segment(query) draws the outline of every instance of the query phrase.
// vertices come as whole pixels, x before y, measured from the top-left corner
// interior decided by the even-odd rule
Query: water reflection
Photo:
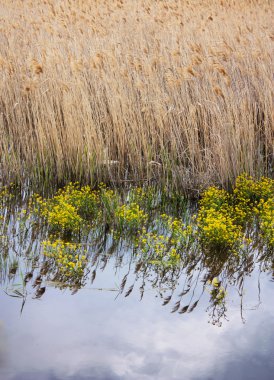
[[[215,255],[196,250],[187,255],[181,266],[164,267],[145,260],[128,241],[121,239],[115,240],[105,227],[91,232],[81,244],[87,251],[88,263],[80,283],[68,285],[62,281],[53,261],[41,254],[41,242],[47,235],[47,231],[35,221],[22,218],[20,208],[13,212],[4,214],[6,219],[2,226],[0,281],[2,290],[0,318],[0,379],[130,379],[221,379],[271,379],[273,374],[274,339],[274,308],[271,302],[273,291],[271,276],[273,269],[273,257],[268,251],[256,249],[239,258],[226,253]],[[212,325],[222,326],[221,330]]]
[[[230,298],[229,318],[230,322],[218,329],[207,322],[207,317],[203,309],[208,301],[202,298],[201,305],[193,313],[182,316],[178,314],[171,314],[156,301],[152,290],[145,292],[142,302],[138,302],[139,296],[138,292],[132,292],[131,297],[115,299],[113,292],[83,289],[73,296],[50,287],[41,300],[28,299],[22,315],[19,319],[18,300],[6,297],[2,301],[1,317],[5,320],[5,332],[8,339],[6,347],[6,373],[10,373],[9,378],[23,378],[33,373],[39,378],[54,379],[73,378],[94,379],[208,379],[212,378],[229,379],[232,372],[240,378],[255,379],[259,373],[261,379],[271,379],[273,348],[273,305],[266,302],[261,305],[260,312],[249,310],[253,303],[253,294],[256,290],[257,285],[251,276],[248,285],[245,303],[245,312],[248,323],[244,326],[240,320],[237,299]],[[108,266],[98,277],[98,286],[105,284],[110,288],[116,287],[112,269]],[[263,274],[262,283],[262,291],[265,300],[270,299],[274,287]],[[116,279],[120,281],[125,273],[119,273]],[[245,377],[242,371],[249,371],[250,377]]]

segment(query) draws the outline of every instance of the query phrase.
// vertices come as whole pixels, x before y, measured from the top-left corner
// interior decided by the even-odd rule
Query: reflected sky
[[[209,300],[204,297],[193,312],[184,314],[170,313],[171,309],[168,305],[163,307],[162,301],[153,289],[147,289],[141,302],[139,293],[135,290],[128,298],[107,290],[102,291],[91,289],[95,287],[114,288],[121,282],[124,274],[122,270],[114,276],[111,264],[96,279],[96,285],[88,284],[86,288],[80,290],[74,295],[49,286],[41,299],[28,298],[21,316],[21,299],[6,296],[1,290],[0,331],[0,380],[59,380],[63,379],[76,380],[88,379],[93,380],[138,380],[157,379],[161,380],[174,379],[199,380],[220,379],[269,380],[273,378],[274,368],[274,307],[272,300],[274,284],[266,274],[261,274],[261,305],[257,307],[258,282],[255,274],[248,278],[245,288],[244,303],[244,324],[240,314],[239,299],[231,293],[229,297],[229,321],[218,327],[208,323],[208,315],[205,311]]]

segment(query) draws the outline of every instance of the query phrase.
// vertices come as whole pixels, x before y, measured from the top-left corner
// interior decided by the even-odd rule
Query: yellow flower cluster
[[[141,229],[143,225],[147,222],[148,218],[147,214],[143,211],[137,203],[131,203],[129,204],[124,204],[118,207],[116,211],[115,215],[117,219],[118,225],[121,228],[126,228],[132,230],[132,229],[137,230]]]
[[[246,174],[242,174],[237,178],[234,190],[231,195],[224,190],[220,190],[214,187],[207,189],[204,193],[200,204],[200,208],[198,213],[197,222],[200,234],[200,238],[205,246],[209,246],[226,247],[230,248],[240,246],[240,242],[244,239],[244,232],[248,225],[254,225],[255,217],[258,217],[259,227],[262,232],[262,236],[265,240],[267,244],[273,245],[274,241],[274,234],[273,225],[274,213],[273,209],[274,183],[272,179],[264,177],[257,181]],[[249,239],[243,240],[248,244]]]
[[[236,224],[233,217],[233,209],[231,205],[232,198],[225,190],[221,190],[214,187],[211,187],[205,191],[201,200],[197,219],[197,223],[199,231],[199,237],[203,244],[205,246],[209,248],[231,248],[234,246],[239,245],[243,235],[241,229],[241,227]]]
[[[81,279],[82,275],[83,276],[87,261],[86,255],[81,252],[81,248],[80,244],[69,242],[65,242],[59,239],[52,242],[50,241],[45,241],[42,243],[43,247],[43,253],[47,258],[53,259],[57,272],[57,274],[61,276],[63,281],[69,282]]]
[[[220,210],[228,212],[230,211],[229,203],[231,202],[231,195],[226,191],[222,189],[219,189],[213,186],[207,189],[202,195],[202,197],[200,201],[200,213],[207,210],[211,210],[220,211]]]
[[[99,208],[98,206],[99,202],[98,194],[92,190],[89,186],[79,188],[78,183],[74,184],[70,183],[64,188],[59,190],[55,196],[49,199],[43,199],[39,196],[35,195],[35,203],[36,205],[35,210],[40,216],[44,217],[52,228],[58,230],[73,231],[77,231],[81,226],[85,224],[85,220],[89,219],[97,213]]]
[[[274,247],[274,180],[269,178],[262,177],[261,179],[256,181],[250,176],[243,174],[236,179],[236,186],[234,190],[235,202],[237,206],[236,213],[238,220],[248,222],[254,219],[256,215],[258,219],[259,228],[261,232],[261,236],[268,246]]]
[[[93,216],[98,207],[99,199],[98,193],[90,188],[90,186],[86,186],[80,187],[78,182],[74,183],[70,183],[64,188],[59,190],[55,196],[51,200],[52,203],[58,203],[61,201],[66,202],[74,206],[78,213],[83,217],[88,219]]]
[[[202,219],[199,216],[198,220],[198,224],[201,230],[201,237],[206,245],[210,246],[214,245],[214,246],[222,248],[226,246],[231,247],[238,244],[243,237],[241,227],[236,225],[231,217],[225,213],[221,211],[217,211],[210,209]]]
[[[80,227],[83,222],[82,218],[78,215],[76,207],[60,199],[60,202],[54,206],[49,210],[45,211],[43,215],[47,217],[48,222],[52,227],[56,228],[60,228],[63,230],[76,230]]]
[[[247,199],[251,203],[255,203],[253,202],[258,201],[261,199],[267,199],[273,196],[274,190],[274,181],[270,178],[263,177],[257,181],[252,177],[244,173],[238,176],[236,180],[235,187],[233,192],[237,199]]]
[[[273,196],[274,192],[274,182],[272,179],[264,177],[257,181],[250,176],[245,173],[237,177],[235,187],[233,192],[234,202],[234,214],[235,218],[239,224],[243,224],[252,220],[254,216],[257,211],[257,207],[262,200],[266,201]]]

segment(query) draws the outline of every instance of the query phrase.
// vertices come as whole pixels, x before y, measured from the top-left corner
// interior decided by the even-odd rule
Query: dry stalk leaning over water
[[[33,181],[62,181],[78,179],[84,181],[113,181],[155,179],[186,189],[218,182],[225,186],[241,172],[246,171],[253,175],[273,175],[273,91],[272,87],[274,34],[271,1],[233,0],[158,1],[152,0],[77,0],[47,0],[36,2],[32,0],[1,0],[0,5],[0,174],[4,181],[29,178]]]

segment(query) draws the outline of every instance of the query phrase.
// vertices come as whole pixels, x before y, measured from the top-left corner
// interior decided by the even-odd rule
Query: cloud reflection
[[[170,310],[164,307],[148,292],[142,302],[137,302],[137,297],[119,298],[114,302],[114,294],[106,292],[96,293],[83,290],[73,296],[54,289],[49,289],[42,300],[28,300],[22,318],[19,317],[17,300],[6,297],[2,300],[5,321],[8,331],[8,348],[9,361],[5,369],[0,370],[0,380],[64,380],[114,380],[118,379],[125,380],[172,379],[176,380],[238,379],[255,379],[260,374],[259,378],[268,380],[273,372],[273,367],[270,357],[274,358],[274,310],[272,305],[267,304],[258,310],[249,312],[247,325],[242,324],[239,314],[239,309],[235,305],[230,314],[230,321],[219,328],[207,323],[207,316],[202,307],[193,313],[184,315],[170,314]],[[272,284],[263,291],[266,298],[271,295]]]

